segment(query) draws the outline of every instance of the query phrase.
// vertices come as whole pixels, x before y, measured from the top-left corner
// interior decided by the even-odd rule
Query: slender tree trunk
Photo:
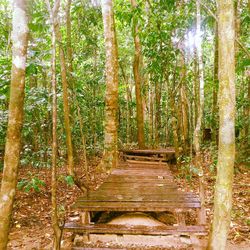
[[[142,96],[141,89],[142,85],[141,68],[142,62],[140,41],[138,31],[139,33],[138,24],[135,17],[133,20],[133,33],[135,50],[134,59],[134,63],[133,67],[135,83],[136,95],[136,101],[137,121],[137,134],[138,144],[139,148],[143,148],[145,147],[144,128],[144,122],[143,109]],[[132,8],[136,8],[137,6],[136,0],[131,0],[131,2]]]
[[[59,23],[57,23],[55,29],[56,27],[56,38],[59,44],[59,53],[61,69],[61,73],[63,92],[63,102],[64,120],[64,124],[66,135],[67,156],[67,161],[68,165],[67,166],[69,175],[74,176],[74,162],[73,153],[72,138],[70,120],[69,96],[68,91],[68,85],[67,76],[66,72],[67,72],[65,56],[64,51],[62,45]]]
[[[206,222],[205,198],[204,180],[202,164],[201,153],[200,149],[201,139],[201,134],[202,134],[201,130],[204,108],[204,74],[203,69],[202,52],[201,41],[201,23],[200,4],[200,0],[196,0],[196,19],[197,17],[196,24],[196,29],[197,41],[196,46],[198,63],[199,89],[198,115],[197,120],[197,121],[194,133],[194,141],[195,159],[195,163],[196,165],[199,169],[199,189],[201,204],[201,208],[199,216],[199,223],[201,224],[205,224]]]
[[[200,5],[200,0],[196,0],[197,16],[196,32],[197,36],[197,43],[196,45],[198,62],[199,78],[199,94],[198,111],[198,115],[195,129],[194,134],[194,147],[196,154],[200,153],[201,133],[201,128],[203,116],[204,106],[204,79],[203,64],[202,57],[201,38],[201,24]]]
[[[250,70],[249,68],[247,72],[246,70],[247,78],[246,77],[247,85],[247,97],[248,102],[244,108],[244,116],[246,120],[244,128],[244,132],[243,134],[244,138],[246,138],[245,144],[246,148],[250,149],[249,148],[250,140],[249,134],[250,126],[249,120],[250,114]]]
[[[23,123],[23,114],[24,96],[25,78],[26,60],[28,40],[28,19],[27,10],[28,8],[26,0],[14,0],[13,3],[12,28],[12,60],[11,81],[10,92],[9,111],[7,135],[5,149],[4,165],[3,176],[1,184],[0,201],[0,249],[3,250],[7,248],[8,236],[10,226],[10,222],[16,190],[18,168],[20,159],[21,139],[21,131]]]
[[[173,130],[173,136],[175,152],[176,159],[178,159],[179,155],[179,145],[178,132],[177,126],[178,128],[178,120],[176,116],[176,107],[174,97],[174,92],[170,93],[170,101],[171,117],[172,115],[171,122]]]
[[[73,90],[74,96],[74,100],[76,105],[77,111],[78,120],[79,120],[81,138],[82,142],[83,152],[84,163],[84,167],[87,171],[88,173],[88,164],[87,160],[86,143],[85,136],[83,132],[84,127],[83,125],[83,121],[80,110],[80,105],[79,105],[75,90],[75,79],[73,75],[73,52],[71,40],[71,6],[72,0],[68,0],[67,2],[66,9],[66,22],[67,46],[67,62],[68,82],[68,86],[70,86]]]
[[[105,112],[105,130],[104,149],[103,158],[99,166],[99,168],[103,169],[108,172],[113,168],[117,166],[118,157],[117,154],[117,130],[118,124],[117,120],[118,108],[118,56],[116,36],[115,29],[115,25],[113,11],[113,7],[112,0],[101,0],[102,7],[102,11],[104,28],[104,32],[106,53],[106,90],[105,105],[106,103]]]
[[[232,202],[232,194],[233,174],[235,155],[235,59],[234,42],[235,38],[234,13],[234,6],[232,0],[218,0],[218,20],[219,42],[219,118],[220,116],[219,125],[219,144],[217,170],[217,177],[215,187],[214,212],[213,222],[209,249],[223,250],[226,249],[226,245],[227,237],[230,225]]]
[[[37,109],[35,109],[35,111],[33,113],[33,118],[35,122],[32,124],[33,136],[33,152],[37,152],[39,149],[39,136],[38,136],[40,124],[39,123],[39,112],[38,114]],[[29,83],[30,89],[36,89],[37,87],[37,75],[31,75],[29,78]]]
[[[93,148],[96,148],[97,137],[96,134],[96,120],[97,122],[96,115],[96,106],[94,103],[93,108],[93,123],[92,130],[93,144]],[[94,51],[94,72],[97,72],[97,51]],[[96,97],[96,92],[97,92],[99,91],[95,88],[99,85],[96,84],[93,89],[93,99],[95,103]]]
[[[50,20],[52,27],[52,32],[51,36],[52,44],[52,55],[51,68],[51,72],[52,80],[51,78],[52,86],[52,169],[51,190],[52,212],[51,218],[52,216],[52,226],[54,233],[53,250],[60,250],[60,244],[61,240],[62,232],[59,225],[58,213],[57,208],[57,149],[58,151],[57,142],[57,93],[56,70],[56,35],[58,23],[57,17],[60,6],[60,0],[56,0],[52,9],[49,0],[46,0],[46,2],[50,16]]]
[[[56,32],[55,27],[53,27],[52,36],[52,118],[53,122],[52,129],[52,186],[51,190],[52,196],[51,194],[52,204],[52,225],[54,232],[54,239],[53,248],[54,250],[58,250],[60,249],[60,245],[61,235],[62,234],[61,230],[59,226],[57,210],[57,131],[56,133],[57,127],[57,103],[56,82]]]
[[[183,85],[182,84],[180,90],[181,104],[182,122],[182,126],[183,144],[184,152],[187,153],[188,143],[188,109],[188,103],[186,93],[186,87]]]
[[[239,40],[240,36],[241,21],[240,18],[240,12],[242,1],[243,0],[236,0],[235,5],[235,63],[237,66],[237,57],[239,49],[239,44],[238,46],[237,40]]]
[[[161,122],[161,105],[162,85],[162,81],[161,79],[159,83],[155,83],[155,146],[158,147],[160,142],[160,138]]]
[[[150,128],[150,144],[153,148],[154,146],[154,133],[155,135],[154,130],[155,130],[154,123],[154,98],[155,94],[153,89],[154,88],[150,87],[150,109],[149,120],[150,120],[149,124]]]
[[[186,88],[185,84],[186,80],[186,72],[185,59],[183,53],[181,56],[181,68],[182,66],[181,73],[181,77],[180,96],[181,116],[180,123],[181,127],[182,143],[184,151],[184,153],[187,153],[188,143],[188,106],[186,92]]]
[[[195,50],[194,54],[195,52],[194,65],[194,130],[197,123],[198,113],[198,109],[199,103],[198,105],[199,99],[199,82],[198,71],[197,54]]]
[[[131,142],[132,133],[131,128],[131,121],[132,113],[131,109],[130,104],[132,100],[130,88],[129,84],[129,80],[125,72],[123,65],[120,62],[120,66],[123,78],[126,85],[126,142],[127,144]]]
[[[215,36],[214,55],[214,69],[213,78],[214,83],[213,90],[213,97],[212,116],[212,137],[213,141],[217,142],[217,130],[218,126],[217,122],[218,114],[218,106],[217,102],[218,90],[218,82],[219,84],[218,75],[218,25],[216,21],[215,26]]]
[[[70,85],[73,81],[73,61],[73,52],[71,38],[71,6],[72,0],[67,0],[66,11],[66,30],[67,38],[66,42],[67,48],[67,68],[69,72],[68,71],[69,83]]]

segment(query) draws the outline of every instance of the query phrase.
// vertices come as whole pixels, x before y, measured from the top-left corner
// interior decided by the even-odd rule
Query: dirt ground
[[[29,250],[34,249],[51,249],[53,238],[53,232],[51,228],[51,195],[50,190],[51,170],[48,168],[35,168],[28,166],[20,167],[19,176],[19,182],[25,179],[31,179],[36,177],[44,182],[46,186],[41,186],[39,193],[32,189],[28,192],[18,189],[14,208],[11,231],[10,230],[8,249],[25,249]],[[243,166],[238,166],[236,170],[233,188],[233,202],[232,221],[230,227],[228,250],[239,249],[243,250],[250,249],[250,179],[249,170]],[[80,191],[73,185],[69,185],[65,180],[66,173],[64,168],[58,168],[58,204],[61,218],[73,218],[78,215],[70,208],[76,198],[80,195]],[[208,155],[204,162],[206,197],[206,209],[208,217],[208,222],[211,222],[212,209],[213,205],[213,188],[215,180],[215,171],[211,172],[211,161]],[[192,177],[190,181],[185,178],[184,168],[180,166],[172,166],[172,168],[175,178],[181,189],[196,192],[198,191],[198,177]],[[91,171],[91,182],[94,187],[99,180],[96,176],[93,168]],[[72,234],[68,233],[63,235],[63,244],[67,250],[67,243]]]

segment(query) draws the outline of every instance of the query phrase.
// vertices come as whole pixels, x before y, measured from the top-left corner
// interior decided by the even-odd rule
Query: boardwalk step
[[[146,226],[141,226],[123,225],[101,224],[93,224],[83,225],[73,222],[64,224],[64,230],[73,232],[78,233],[86,233],[109,234],[119,234],[142,235],[168,235],[172,234],[177,235],[189,235],[193,234],[198,235],[206,235],[207,233],[205,226],[198,225],[194,226],[152,226],[154,227]]]
[[[153,211],[158,212],[171,211],[175,209],[184,209],[182,210],[193,208],[200,208],[201,206],[200,202],[198,201],[159,201],[154,202],[150,201],[147,201],[149,202],[136,200],[134,201],[83,201],[77,201],[74,205],[73,207],[79,209],[83,211],[144,211]]]

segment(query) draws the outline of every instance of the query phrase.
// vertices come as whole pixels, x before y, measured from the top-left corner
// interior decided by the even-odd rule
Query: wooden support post
[[[85,211],[80,213],[80,218],[81,224],[86,225],[86,224],[90,224],[90,213],[89,211]],[[87,234],[86,232],[83,236],[83,241],[85,242],[89,242],[90,240],[88,232]]]
[[[202,246],[201,242],[197,236],[198,235],[192,234],[190,236],[190,241],[191,239],[192,246],[194,250],[199,250],[206,249]]]
[[[82,212],[81,211],[80,216],[81,224],[86,225],[86,224],[90,224],[90,212],[86,211]]]
[[[202,173],[202,176],[199,176],[199,193],[201,205],[201,207],[198,212],[198,221],[199,225],[205,225],[206,223],[206,217],[205,200],[205,196],[204,181],[204,177]]]
[[[177,222],[178,225],[182,226],[186,226],[185,217],[185,215],[182,209],[176,209],[175,211]]]

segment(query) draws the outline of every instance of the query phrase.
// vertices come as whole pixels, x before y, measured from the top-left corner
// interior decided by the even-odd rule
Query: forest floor
[[[51,195],[50,190],[51,170],[48,168],[35,168],[30,166],[20,167],[18,179],[19,183],[29,183],[31,188],[29,192],[22,190],[17,191],[12,222],[12,226],[9,237],[8,249],[25,249],[29,250],[34,249],[51,249],[53,238],[53,232],[51,226]],[[249,169],[243,165],[236,167],[233,189],[233,200],[232,221],[230,227],[228,246],[227,250],[240,249],[245,250],[250,249],[250,180]],[[61,218],[70,216],[72,218],[77,215],[71,210],[71,206],[76,198],[80,195],[80,191],[74,186],[69,184],[65,179],[66,173],[64,168],[58,168],[58,175],[59,179],[58,188],[58,201]],[[213,202],[213,190],[216,172],[211,170],[212,162],[209,153],[204,153],[204,168],[205,176],[206,208],[208,216],[208,222],[211,221]],[[197,177],[193,176],[191,178],[192,173],[188,169],[184,161],[181,166],[172,166],[176,181],[183,190],[187,190],[197,192],[199,182]],[[69,232],[63,235],[63,243],[64,249],[68,249],[67,244],[71,236]],[[34,191],[34,187],[39,186],[36,182],[37,178],[45,183],[45,186],[41,186],[39,192]],[[92,185],[94,186],[99,180],[92,177]],[[91,176],[96,176],[92,167]],[[0,173],[0,181],[2,176]]]

